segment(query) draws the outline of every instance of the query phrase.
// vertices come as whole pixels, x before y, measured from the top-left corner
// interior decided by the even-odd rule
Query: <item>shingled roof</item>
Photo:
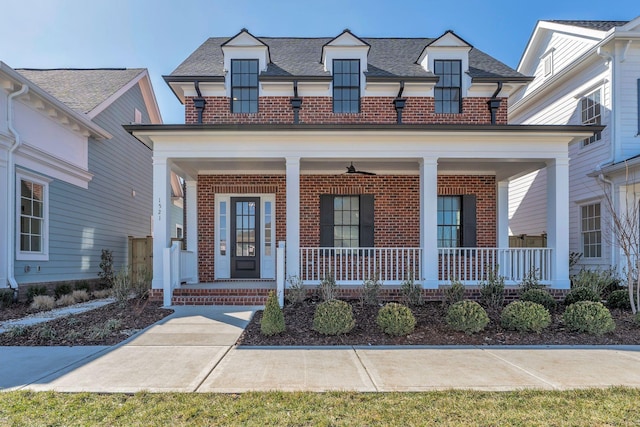
[[[145,70],[140,68],[133,69],[117,68],[110,69],[16,69],[20,74],[29,79],[74,110],[87,114]]]
[[[549,20],[549,22],[580,27],[602,31],[609,31],[612,27],[622,26],[628,23],[630,21],[599,21],[577,20]]]
[[[434,74],[425,70],[416,63],[423,49],[436,39],[430,38],[361,38],[362,41],[370,45],[366,75],[370,77],[403,78],[434,78]],[[256,37],[269,47],[271,61],[266,70],[261,73],[261,77],[331,77],[325,70],[320,61],[323,46],[330,42],[334,38],[288,38]],[[230,37],[214,37],[207,40],[170,74],[169,78],[224,77],[224,60],[221,45],[228,41]],[[472,78],[479,78],[501,80],[515,80],[528,78],[492,57],[475,48],[471,48],[469,55],[469,73]]]

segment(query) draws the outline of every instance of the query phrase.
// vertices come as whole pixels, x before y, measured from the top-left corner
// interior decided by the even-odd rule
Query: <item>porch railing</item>
[[[467,284],[476,284],[487,278],[488,272],[493,271],[504,277],[507,284],[519,284],[528,276],[533,274],[542,283],[551,283],[552,249],[548,248],[439,248],[439,282],[447,283],[454,279]]]
[[[382,282],[390,284],[399,283],[410,278],[420,280],[422,250],[418,248],[338,248],[316,247],[316,248],[300,248],[301,274],[303,282],[314,283],[319,282],[330,273],[337,282],[344,284],[361,284],[365,280],[372,279],[377,276]]]
[[[167,306],[171,305],[173,290],[179,287],[181,283],[191,281],[195,272],[196,264],[195,254],[190,251],[184,251],[180,249],[180,242],[173,242],[171,247],[164,249],[163,270],[163,278],[164,282],[163,293],[163,304]]]

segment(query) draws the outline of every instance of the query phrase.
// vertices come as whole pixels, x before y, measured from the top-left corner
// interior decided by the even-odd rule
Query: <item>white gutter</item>
[[[7,286],[15,291],[14,299],[17,295],[18,285],[14,276],[15,256],[15,232],[13,228],[15,224],[15,214],[16,210],[14,206],[15,200],[15,167],[14,152],[21,146],[21,139],[19,134],[13,126],[14,114],[14,105],[13,100],[17,97],[27,93],[29,89],[28,85],[23,83],[21,89],[10,94],[7,101],[7,119],[8,129],[14,138],[14,142],[8,152],[8,158],[7,179],[8,187],[6,205],[8,207],[7,218],[7,254],[8,281]]]

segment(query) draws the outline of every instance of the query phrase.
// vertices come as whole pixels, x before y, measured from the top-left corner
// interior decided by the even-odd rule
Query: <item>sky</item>
[[[438,0],[319,0],[38,0],[1,0],[2,18],[0,26],[0,60],[14,68],[148,68],[164,123],[184,123],[184,109],[161,77],[170,73],[209,37],[233,36],[246,27],[254,36],[313,37],[335,37],[347,28],[360,37],[437,37],[451,29],[470,44],[510,66],[516,68],[537,21],[553,19],[584,20],[630,20],[640,15],[640,2],[636,0],[532,0]]]

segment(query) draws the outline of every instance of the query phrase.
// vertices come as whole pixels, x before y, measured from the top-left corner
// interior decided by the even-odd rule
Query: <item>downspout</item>
[[[405,81],[400,81],[400,86],[399,91],[396,97],[393,102],[397,115],[397,124],[402,124],[402,113],[404,108],[406,104],[406,98],[402,98],[403,93],[405,85]]]
[[[616,108],[614,108],[614,100],[615,88],[612,87],[611,94],[611,103],[612,107],[610,111],[610,122],[613,126],[609,126],[610,138],[609,157],[595,166],[595,170],[598,174],[597,179],[604,184],[609,186],[610,191],[611,203],[614,203],[614,186],[613,182],[605,177],[602,171],[602,169],[605,165],[612,164],[615,159],[614,147],[615,141],[615,126]],[[614,72],[614,57],[600,46],[597,49],[597,55],[603,58],[608,66],[611,76],[610,80],[613,86],[614,78],[613,74]],[[610,246],[611,265],[617,265],[618,262],[617,258],[616,245],[612,244]],[[605,192],[607,191],[605,187]]]
[[[197,112],[197,123],[202,125],[203,121],[203,113],[206,104],[206,100],[202,96],[199,85],[199,81],[195,79],[194,84],[198,97],[194,99],[194,106]]]
[[[21,144],[21,139],[19,134],[13,126],[14,115],[13,100],[17,97],[27,93],[30,87],[23,83],[21,89],[8,95],[7,108],[7,123],[9,132],[14,136],[14,142],[8,152],[8,156],[7,179],[8,187],[6,205],[8,207],[7,218],[7,242],[8,248],[7,253],[8,283],[8,287],[14,291],[14,300],[17,300],[18,294],[18,284],[14,276],[15,256],[15,232],[13,228],[15,224],[15,208],[13,208],[15,199],[15,165],[14,154]]]
[[[497,113],[500,107],[501,103],[501,99],[497,97],[502,89],[503,85],[502,81],[498,81],[496,90],[493,94],[491,98],[487,103],[489,107],[490,112],[491,124],[496,124],[497,117]]]

